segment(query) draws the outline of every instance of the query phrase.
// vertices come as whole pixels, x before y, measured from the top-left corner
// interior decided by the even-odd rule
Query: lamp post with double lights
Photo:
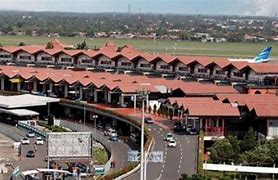
[[[99,115],[95,114],[93,115],[92,116],[92,117],[94,121],[94,128],[93,137],[94,141],[93,139],[93,145],[96,140],[96,135],[97,131],[96,124],[96,119],[99,117],[97,116]],[[96,158],[96,156],[94,152],[93,159],[94,157],[93,162],[95,162]]]
[[[145,160],[144,143],[144,122],[145,116],[144,118],[145,100],[149,101],[148,100],[148,97],[150,93],[150,92],[143,89],[144,90],[136,90],[137,93],[140,98],[141,98],[142,102],[141,120],[141,147],[140,164],[140,180],[144,180],[145,178],[144,174],[146,174],[146,165],[144,169],[145,162],[146,164]]]

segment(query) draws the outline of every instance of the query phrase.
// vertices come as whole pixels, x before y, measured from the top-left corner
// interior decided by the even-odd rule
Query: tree
[[[241,155],[241,161],[245,164],[249,165],[264,166],[266,165],[271,166],[274,164],[274,160],[272,159],[270,151],[266,144],[261,144],[263,145],[260,145],[254,149],[249,151],[243,152],[245,153]]]
[[[243,152],[251,150],[255,148],[257,144],[256,139],[256,137],[252,127],[250,127],[243,139],[240,146],[241,150],[241,152]]]
[[[84,41],[81,43],[77,44],[77,49],[88,49],[87,45],[85,41]]]
[[[209,148],[210,153],[210,157],[213,162],[218,163],[230,162],[234,160],[233,159],[235,155],[232,144],[230,143],[228,139],[225,138],[225,139],[218,140],[213,144],[211,148]]]
[[[232,136],[228,136],[227,138],[231,145],[232,145],[234,153],[234,157],[233,158],[236,164],[237,163],[238,163],[240,151],[240,141],[236,138],[238,137]]]
[[[25,43],[23,42],[21,42],[17,45],[20,46],[25,46]]]
[[[53,49],[54,47],[53,43],[52,42],[48,42],[46,46],[46,49]]]

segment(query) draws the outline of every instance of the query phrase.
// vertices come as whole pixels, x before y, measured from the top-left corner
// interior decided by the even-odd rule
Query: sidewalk
[[[117,107],[113,107],[109,105],[103,104],[91,104],[90,102],[90,105],[101,109],[111,110],[116,111],[124,115],[128,115],[136,117],[141,118],[141,110],[139,109],[127,108]],[[166,130],[171,130],[173,127],[174,122],[177,121],[177,117],[173,117],[173,120],[170,120],[165,117],[160,116],[156,114],[151,114],[151,118],[153,119],[154,124],[155,124]],[[149,113],[144,112],[147,114]]]

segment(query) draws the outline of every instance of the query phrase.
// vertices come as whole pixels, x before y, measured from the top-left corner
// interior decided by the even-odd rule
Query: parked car
[[[144,120],[146,124],[153,124],[153,121],[151,117],[145,117],[145,120]]]
[[[168,142],[174,138],[172,137],[174,137],[172,133],[167,133],[165,137],[164,136],[164,140]]]
[[[25,145],[30,143],[29,139],[26,137],[25,137],[21,139],[21,144]]]
[[[176,141],[173,139],[171,139],[168,143],[168,147],[176,147]]]
[[[139,141],[139,136],[137,134],[131,133],[130,138],[134,143],[135,141],[135,143]]]
[[[33,150],[29,150],[26,155],[26,157],[35,157],[35,154]]]
[[[190,134],[190,132],[193,127],[193,126],[189,124],[187,125],[186,126],[186,133],[189,134]]]
[[[105,136],[109,136],[113,133],[116,133],[116,130],[112,128],[109,128],[105,130],[104,133]]]
[[[30,131],[25,135],[30,138],[34,138],[35,136],[36,135],[32,132]]]
[[[198,133],[196,129],[197,128],[192,128],[189,133],[191,135],[197,135]]]
[[[175,122],[174,127],[174,129],[173,130],[178,133],[185,133],[186,129],[184,125],[183,126],[181,122]]]
[[[110,140],[113,141],[118,141],[118,135],[115,131],[115,133],[111,133],[109,137]]]
[[[43,139],[40,137],[36,137],[36,141],[35,144],[38,145],[43,145],[44,143]]]
[[[96,127],[98,128],[96,129],[103,129],[105,127],[100,123],[98,123]]]

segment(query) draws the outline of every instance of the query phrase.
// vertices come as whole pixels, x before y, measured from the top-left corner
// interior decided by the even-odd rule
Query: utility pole
[[[145,114],[144,116],[145,100],[146,100],[149,93],[149,91],[145,91],[143,88],[143,90],[135,91],[137,92],[139,97],[140,97],[142,101],[142,105],[141,120],[141,147],[140,164],[140,180],[146,180],[145,178],[146,170],[146,166],[144,169],[145,162],[146,164],[145,160],[146,156],[145,158],[144,143],[144,118]]]

